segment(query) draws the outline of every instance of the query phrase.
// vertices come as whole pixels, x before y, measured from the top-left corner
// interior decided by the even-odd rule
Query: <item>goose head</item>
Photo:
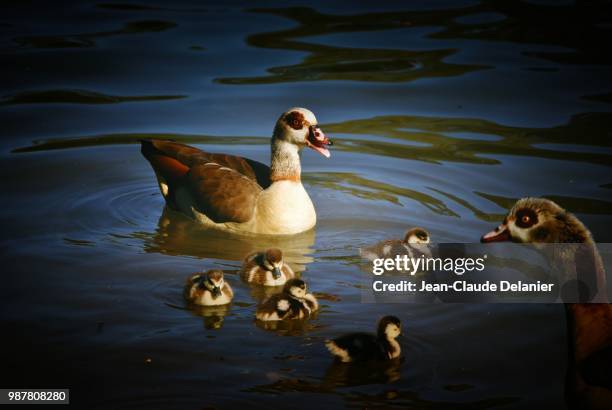
[[[211,292],[213,299],[215,299],[221,295],[222,289],[225,285],[224,280],[224,275],[222,270],[217,269],[213,269],[206,272],[206,274],[203,279],[205,279],[201,282],[201,286],[205,288]]]
[[[307,290],[307,285],[303,280],[299,279],[290,279],[285,285],[284,289],[286,293],[293,297],[298,299],[302,299],[306,296]]]
[[[273,140],[287,142],[297,146],[300,150],[304,147],[309,147],[329,159],[330,153],[327,147],[332,145],[332,141],[328,138],[318,126],[317,120],[314,114],[309,110],[305,108],[296,107],[290,109],[281,115],[276,124],[273,137]]]
[[[270,248],[265,251],[262,258],[261,267],[267,271],[271,272],[274,279],[279,279],[281,275],[281,270],[283,266],[283,259],[282,250],[275,248]]]
[[[481,237],[481,243],[504,241],[510,241],[522,243],[564,243],[568,242],[583,243],[589,241],[591,237],[589,232],[576,217],[562,208],[554,202],[543,198],[523,198],[516,202],[498,227]]]
[[[405,233],[404,239],[404,243],[409,244],[430,244],[430,237],[428,232],[424,228],[416,227],[409,230]]]
[[[379,320],[377,333],[379,338],[391,340],[395,339],[401,335],[401,323],[400,319],[394,316],[385,316]]]

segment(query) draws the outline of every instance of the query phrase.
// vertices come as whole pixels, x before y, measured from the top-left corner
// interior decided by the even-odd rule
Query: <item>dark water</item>
[[[361,303],[356,253],[360,246],[398,235],[413,224],[427,227],[436,241],[476,242],[517,198],[528,195],[551,197],[586,221],[599,242],[612,242],[612,108],[611,53],[600,45],[612,32],[610,8],[594,2],[431,1],[420,4],[379,1],[367,6],[350,2],[264,2],[186,3],[4,2],[0,16],[0,100],[2,196],[2,284],[0,292],[4,387],[71,387],[73,404],[91,408],[170,408],[322,406],[437,408],[529,408],[546,405],[562,408],[566,355],[564,314],[561,305],[374,305]],[[279,114],[293,105],[311,108],[336,144],[330,161],[308,151],[303,156],[304,181],[319,214],[317,230],[289,240],[244,239],[204,230],[185,218],[166,211],[149,165],[140,155],[136,140],[145,137],[176,138],[210,151],[239,154],[268,163],[268,138]],[[272,244],[282,247],[314,291],[322,294],[322,311],[306,324],[265,329],[254,323],[254,309],[261,294],[240,282],[236,273],[244,254]],[[349,330],[369,330],[383,314],[397,314],[404,323],[404,362],[401,366],[363,369],[333,366],[322,341]],[[213,267],[225,268],[237,296],[228,311],[188,311],[181,297],[181,286],[190,272]]]

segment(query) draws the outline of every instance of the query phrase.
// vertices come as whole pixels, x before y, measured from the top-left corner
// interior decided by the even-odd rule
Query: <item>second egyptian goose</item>
[[[500,226],[481,237],[481,242],[513,241],[523,243],[576,243],[585,245],[579,247],[572,260],[565,259],[562,263],[571,263],[575,265],[576,272],[595,279],[588,280],[598,289],[591,293],[592,300],[605,303],[569,303],[565,305],[567,323],[569,364],[566,377],[566,396],[570,408],[581,409],[612,409],[612,305],[607,303],[605,272],[598,252],[591,234],[581,221],[552,201],[541,198],[524,198],[519,200],[509,212]]]
[[[306,146],[327,157],[331,156],[327,146],[332,144],[317,124],[317,120],[312,112],[304,108],[292,108],[281,115],[276,124],[271,141],[271,166],[238,156],[208,153],[187,145],[163,140],[142,140],[142,152],[154,169],[161,192],[170,207],[184,213],[205,225],[225,230],[247,233],[264,234],[295,234],[309,230],[316,225],[316,213],[311,200],[301,182],[300,152]]]

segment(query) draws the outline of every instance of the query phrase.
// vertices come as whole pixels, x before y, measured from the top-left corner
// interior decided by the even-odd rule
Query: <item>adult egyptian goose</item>
[[[276,124],[271,141],[271,167],[252,160],[232,155],[208,153],[187,145],[161,140],[142,140],[142,153],[151,164],[155,172],[161,192],[170,207],[184,213],[205,225],[221,229],[245,233],[266,234],[294,234],[312,229],[316,223],[315,209],[301,182],[300,152],[305,147],[309,147],[326,157],[331,156],[327,148],[332,143],[317,125],[317,120],[312,112],[303,108],[292,108],[281,115]]]
[[[399,358],[402,349],[396,339],[401,335],[401,322],[396,316],[385,316],[379,321],[376,335],[365,333],[352,333],[344,335],[332,340],[327,340],[325,344],[331,354],[343,362],[378,360],[387,360]]]
[[[244,281],[258,285],[269,286],[279,286],[283,285],[290,279],[294,278],[295,274],[289,265],[284,263],[282,251],[276,248],[270,248],[265,251],[252,253],[245,258],[241,271],[241,277]]]
[[[481,238],[481,242],[512,241],[524,243],[577,243],[586,245],[573,255],[576,273],[583,269],[588,270],[582,273],[586,276],[595,276],[594,282],[598,288],[597,292],[592,292],[593,300],[606,303],[565,304],[567,321],[569,365],[566,376],[566,398],[571,408],[582,409],[612,409],[612,305],[607,303],[605,272],[598,252],[590,232],[576,217],[550,200],[538,198],[523,198],[518,201],[509,212],[501,225]]]
[[[318,302],[314,295],[307,292],[307,285],[302,279],[290,279],[285,285],[282,292],[271,297],[262,303],[256,310],[256,319],[263,321],[274,321],[307,318],[319,308]]]

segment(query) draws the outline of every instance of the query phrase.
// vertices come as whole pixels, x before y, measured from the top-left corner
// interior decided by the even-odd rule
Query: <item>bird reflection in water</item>
[[[391,383],[397,381],[401,378],[401,368],[404,358],[399,358],[394,360],[380,361],[354,362],[346,363],[335,361],[328,367],[324,377],[323,384],[331,388],[354,386],[373,384],[382,384]]]
[[[281,320],[279,321],[267,321],[255,320],[255,325],[262,330],[271,331],[283,336],[298,336],[308,334],[322,327],[311,321],[316,318],[317,314],[315,311],[306,319]]]
[[[155,232],[144,236],[144,251],[154,253],[161,253],[171,255],[235,261],[242,261],[246,255],[253,252],[275,247],[281,249],[285,258],[296,271],[303,271],[306,265],[315,261],[310,255],[313,251],[316,236],[315,229],[300,234],[291,236],[239,235],[206,228],[195,223],[187,217],[165,207],[159,219],[157,228]],[[134,236],[143,237],[143,233],[135,233]]]
[[[201,306],[193,304],[189,304],[187,307],[194,315],[199,316],[203,318],[204,325],[205,329],[214,330],[220,329],[223,325],[225,316],[229,315],[231,304],[218,306]]]

